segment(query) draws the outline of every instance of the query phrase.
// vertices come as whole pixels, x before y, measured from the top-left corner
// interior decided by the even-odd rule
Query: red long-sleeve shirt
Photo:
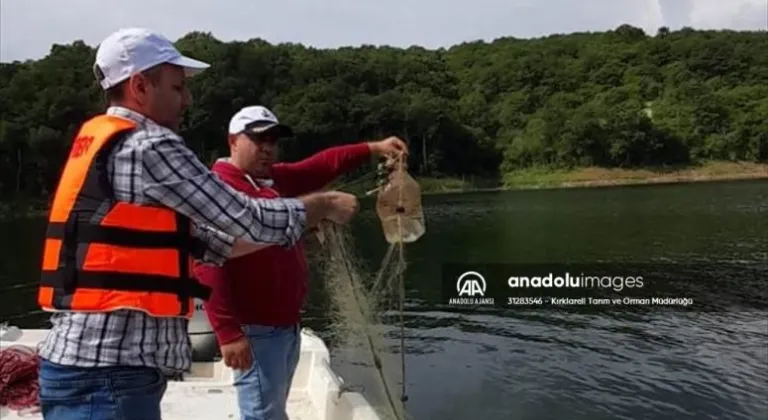
[[[271,247],[230,260],[220,267],[196,263],[194,271],[199,280],[212,288],[211,297],[203,305],[209,321],[220,344],[231,342],[243,336],[241,325],[248,324],[283,326],[296,324],[300,318],[300,312],[306,296],[308,272],[303,243],[290,248]],[[350,171],[369,161],[371,154],[367,144],[359,143],[330,148],[301,161],[293,163],[279,163],[272,166],[272,186],[261,184],[258,189],[248,181],[244,172],[225,160],[218,160],[211,170],[232,187],[253,197],[275,198],[300,196],[320,189],[340,175]]]

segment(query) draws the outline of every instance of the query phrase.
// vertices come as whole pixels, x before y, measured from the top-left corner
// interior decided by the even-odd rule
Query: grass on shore
[[[704,163],[697,165],[659,167],[640,169],[631,169],[588,167],[565,170],[556,170],[545,168],[537,168],[523,169],[505,174],[501,181],[484,180],[480,182],[458,178],[446,178],[416,177],[424,194],[448,193],[491,190],[508,190],[554,188],[593,187],[643,184],[700,182],[725,180],[768,179],[768,164],[744,162],[721,162],[717,161]]]
[[[503,180],[504,187],[511,189],[530,188],[587,187],[663,183],[676,183],[729,180],[768,178],[768,164],[764,164],[741,162],[707,162],[698,165],[636,169],[604,168],[590,167],[567,170],[526,169],[506,174]]]

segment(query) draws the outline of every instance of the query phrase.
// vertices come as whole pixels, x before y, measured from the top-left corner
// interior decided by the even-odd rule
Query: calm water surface
[[[407,248],[406,307],[405,324],[407,411],[415,419],[757,419],[768,419],[768,315],[765,311],[665,312],[632,313],[616,309],[587,313],[505,309],[461,310],[444,304],[441,270],[445,263],[491,263],[632,261],[637,262],[700,263],[703,271],[724,263],[748,264],[768,291],[768,182],[749,182],[425,196],[427,235]],[[33,288],[6,288],[36,280],[44,225],[40,219],[0,222],[3,252],[0,259],[0,320],[35,309]],[[314,278],[304,324],[318,331],[331,345],[334,368],[353,386],[361,386],[371,400],[380,401],[370,364],[329,334],[328,296],[321,279]],[[375,270],[387,249],[370,202],[366,204],[354,226],[357,254]],[[381,333],[386,339],[385,369],[399,371],[399,325],[394,317]],[[29,316],[12,321],[21,326],[44,326],[45,318]],[[739,286],[742,275],[737,271],[722,270],[724,281]]]

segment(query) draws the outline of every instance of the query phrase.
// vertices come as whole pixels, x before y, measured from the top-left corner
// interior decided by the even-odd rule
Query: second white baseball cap
[[[261,106],[246,106],[239,111],[230,119],[229,130],[229,134],[249,133],[258,134],[269,130],[274,131],[279,137],[293,137],[293,132],[291,128],[279,122],[275,114],[265,107]]]

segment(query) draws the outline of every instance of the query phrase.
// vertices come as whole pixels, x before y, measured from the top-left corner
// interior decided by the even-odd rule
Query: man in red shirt
[[[300,349],[300,313],[307,291],[308,268],[302,243],[290,248],[269,247],[242,257],[231,259],[222,266],[196,264],[195,271],[200,281],[212,287],[212,293],[204,308],[217,339],[226,365],[234,369],[239,408],[242,420],[287,419],[286,404],[292,378],[298,361]],[[384,156],[407,152],[407,145],[395,136],[379,141],[331,147],[297,163],[275,163],[279,138],[294,136],[292,130],[279,122],[271,111],[261,106],[249,106],[240,110],[230,121],[228,140],[231,156],[215,162],[212,171],[232,187],[253,197],[266,198],[295,197],[321,189],[337,177],[370,161],[371,155]]]

